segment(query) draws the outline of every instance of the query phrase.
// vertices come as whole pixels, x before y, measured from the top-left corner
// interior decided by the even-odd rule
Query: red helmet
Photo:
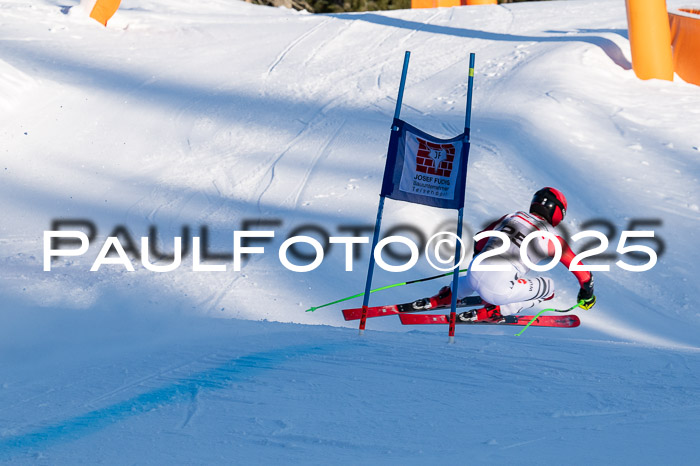
[[[529,212],[540,216],[549,222],[552,226],[556,226],[562,221],[566,214],[567,202],[565,196],[557,189],[549,187],[545,187],[536,192],[532,199]]]

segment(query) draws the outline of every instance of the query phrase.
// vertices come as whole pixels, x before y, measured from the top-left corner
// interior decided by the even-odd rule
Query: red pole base
[[[362,313],[360,321],[359,329],[361,333],[365,330],[366,321],[367,317],[367,312],[368,306],[364,305],[362,307]]]

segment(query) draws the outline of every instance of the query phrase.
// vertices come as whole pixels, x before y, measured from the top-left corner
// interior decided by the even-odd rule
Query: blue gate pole
[[[450,317],[449,326],[449,343],[454,343],[455,328],[456,322],[456,310],[459,273],[459,267],[461,256],[461,250],[462,242],[461,244],[463,217],[463,208],[458,209],[457,237],[455,251],[455,273],[453,274],[452,287],[452,296]]]
[[[470,142],[470,125],[472,105],[472,98],[474,75],[475,53],[470,53],[469,73],[468,82],[468,88],[467,103],[465,121],[465,131],[467,138],[467,142]]]
[[[367,316],[367,307],[368,307],[373,274],[375,263],[374,254],[374,250],[378,242],[379,237],[385,197],[380,195],[376,220],[371,248],[365,289],[363,298],[362,313],[359,328],[359,334],[362,335],[365,329]],[[410,51],[405,52],[403,67],[395,110],[394,119],[399,119],[401,108],[410,55]],[[399,130],[392,125],[392,131]]]
[[[459,265],[461,257],[461,246],[463,215],[463,207],[461,207],[458,212],[457,237],[455,251],[455,272],[453,276],[452,287],[452,298],[449,325],[449,343],[455,343],[456,310],[459,273]],[[470,126],[472,102],[473,82],[474,76],[475,54],[470,52],[469,68],[468,87],[465,122],[465,129],[466,143],[470,143]],[[463,161],[463,163],[468,163],[468,161]],[[464,188],[466,190],[466,182]]]

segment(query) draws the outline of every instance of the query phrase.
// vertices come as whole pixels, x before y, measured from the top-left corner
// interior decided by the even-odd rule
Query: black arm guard
[[[580,290],[578,294],[578,301],[582,300],[587,301],[593,296],[594,292],[594,285],[593,274],[591,273],[590,279],[582,285]]]

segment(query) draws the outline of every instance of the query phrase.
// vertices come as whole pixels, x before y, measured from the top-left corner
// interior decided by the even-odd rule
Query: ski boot
[[[428,298],[424,298],[416,300],[412,304],[413,309],[418,310],[428,310],[437,307],[450,305],[452,298],[451,290],[450,286],[444,286],[435,296]]]
[[[487,321],[496,322],[500,321],[503,317],[500,312],[500,306],[489,305],[482,308],[469,310],[456,315],[458,319],[463,322],[470,322]]]

